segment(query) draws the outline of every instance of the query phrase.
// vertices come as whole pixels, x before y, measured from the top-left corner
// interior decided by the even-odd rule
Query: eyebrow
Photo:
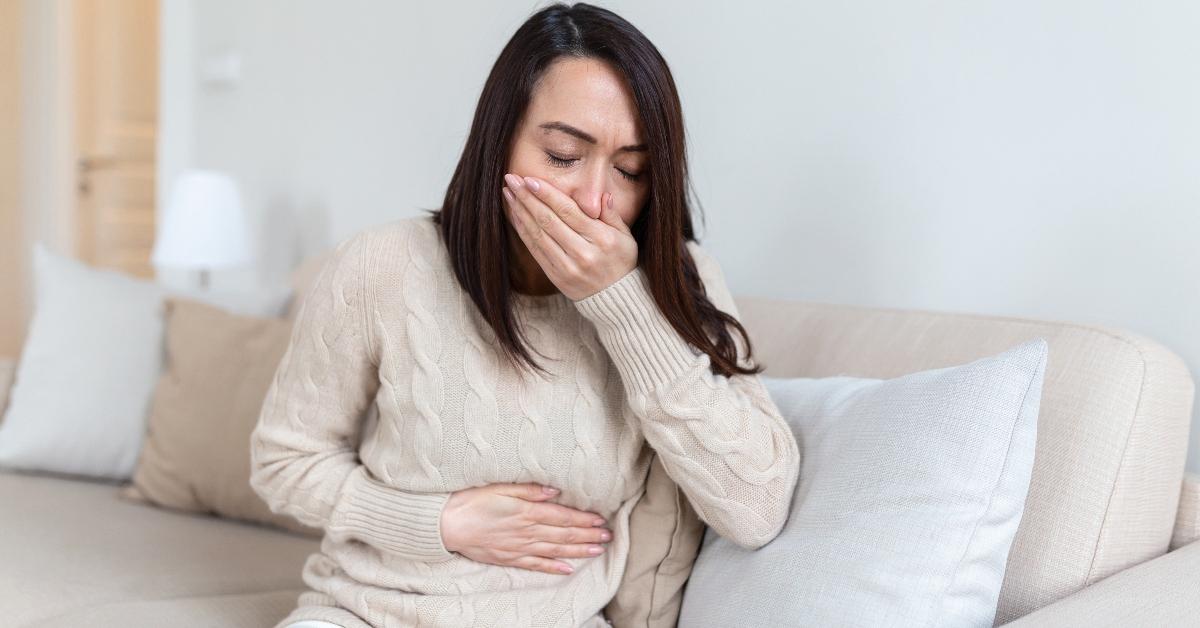
[[[597,140],[591,135],[575,127],[560,121],[553,121],[540,124],[538,128],[549,130],[557,130],[576,137],[592,144],[596,144]],[[648,147],[644,144],[636,144],[634,145],[629,145],[618,148],[618,152],[648,152]]]

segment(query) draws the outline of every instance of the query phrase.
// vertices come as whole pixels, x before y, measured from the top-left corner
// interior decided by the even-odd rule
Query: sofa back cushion
[[[205,513],[278,527],[318,539],[324,531],[306,526],[288,515],[273,513],[250,486],[250,435],[255,426],[268,388],[290,341],[292,322],[284,318],[243,316],[188,298],[168,297],[165,302],[167,365],[155,388],[147,428],[147,435],[131,482],[117,491],[120,497],[186,512]]]
[[[996,316],[865,307],[739,296],[737,304],[753,343],[754,355],[772,377],[825,377],[843,375],[884,379],[967,362],[995,354],[1026,340],[1045,338],[1049,346],[1032,477],[1025,510],[1009,555],[996,618],[998,624],[1012,620],[1126,568],[1165,553],[1171,541],[1187,450],[1194,385],[1188,369],[1177,355],[1150,339],[1118,329]]]

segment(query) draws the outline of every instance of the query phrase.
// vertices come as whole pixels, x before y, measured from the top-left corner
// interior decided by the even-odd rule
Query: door
[[[155,276],[150,260],[155,234],[155,166],[158,84],[158,0],[79,0],[74,4],[75,54],[75,135],[77,174],[77,200],[74,220],[78,258],[92,266],[116,269],[149,279]]]

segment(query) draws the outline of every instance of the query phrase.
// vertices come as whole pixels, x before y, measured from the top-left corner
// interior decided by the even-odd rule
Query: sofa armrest
[[[1184,475],[1174,531],[1170,546],[1171,551],[1189,544],[1200,539],[1200,474],[1188,472]]]
[[[1114,574],[1071,595],[1006,624],[1003,628],[1044,628],[1154,626],[1173,626],[1194,625],[1200,614],[1200,587],[1196,587],[1196,578],[1200,571],[1200,541]]]

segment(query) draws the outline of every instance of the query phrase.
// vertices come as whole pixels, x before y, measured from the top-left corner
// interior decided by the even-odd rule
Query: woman
[[[303,565],[307,590],[280,626],[607,626],[603,609],[622,583],[630,545],[628,521],[655,454],[707,525],[743,546],[757,548],[776,536],[785,522],[800,468],[797,443],[748,362],[749,344],[719,270],[695,241],[687,199],[682,110],[670,72],[656,49],[638,30],[610,11],[582,4],[547,6],[523,24],[502,51],[484,86],[467,143],[440,210],[367,229],[339,243],[308,292],[252,437],[252,485],[273,510],[326,530],[322,545]],[[361,417],[373,402],[379,414],[375,430],[361,430]]]

